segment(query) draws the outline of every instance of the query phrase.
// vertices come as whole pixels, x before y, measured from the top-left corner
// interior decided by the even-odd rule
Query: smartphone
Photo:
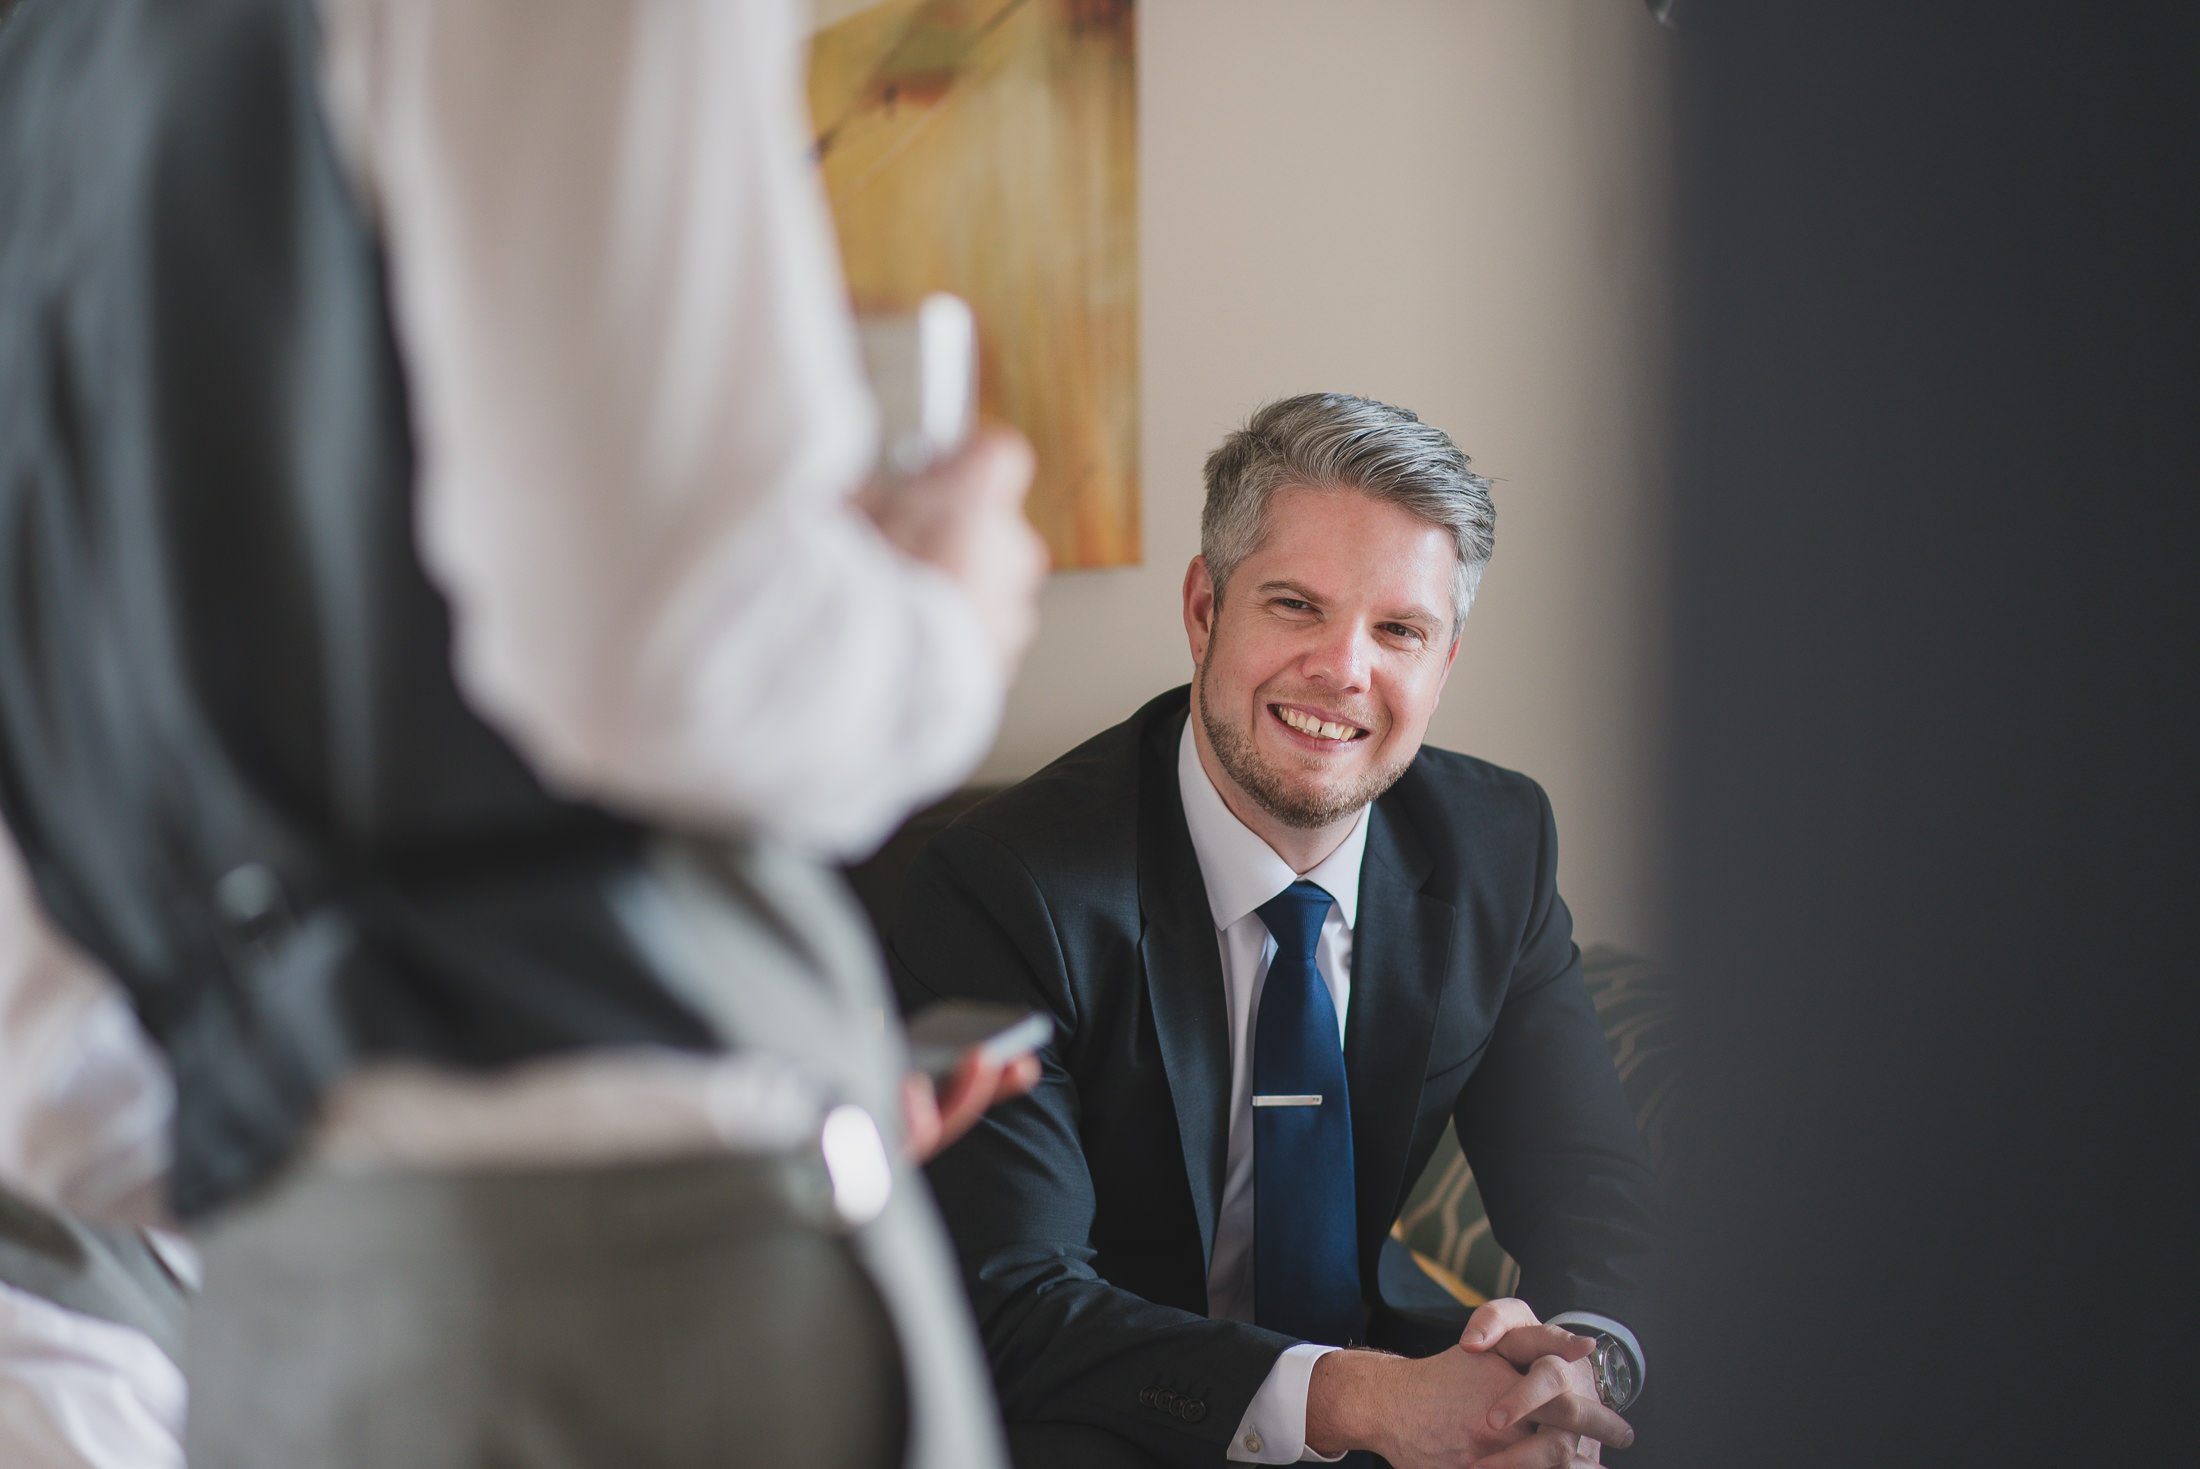
[[[881,418],[881,476],[889,481],[909,478],[960,449],[974,426],[977,390],[977,349],[974,315],[967,301],[946,292],[926,295],[913,312],[870,312],[857,315],[859,339]]]
[[[936,1086],[943,1086],[968,1050],[978,1046],[989,1064],[1000,1065],[1040,1048],[1052,1038],[1054,1026],[1050,1015],[1005,1004],[951,999],[930,1005],[909,1019],[907,1031],[913,1064],[930,1076]]]

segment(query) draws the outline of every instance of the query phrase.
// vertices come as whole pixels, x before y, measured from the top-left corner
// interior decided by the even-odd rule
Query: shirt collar
[[[1228,928],[1289,887],[1299,876],[1270,846],[1232,813],[1201,765],[1191,723],[1188,719],[1180,744],[1178,772],[1181,801],[1217,930]],[[1360,873],[1368,827],[1368,811],[1365,806],[1341,845],[1304,877],[1329,892],[1338,905],[1347,928],[1355,928]]]

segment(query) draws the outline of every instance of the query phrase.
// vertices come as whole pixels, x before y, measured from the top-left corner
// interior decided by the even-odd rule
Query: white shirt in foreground
[[[1257,910],[1302,877],[1329,892],[1333,900],[1317,943],[1316,965],[1335,1003],[1341,1044],[1345,1033],[1360,877],[1369,821],[1367,807],[1336,851],[1305,874],[1299,874],[1231,812],[1200,764],[1192,724],[1188,720],[1180,744],[1178,770],[1181,802],[1216,926],[1227,1002],[1232,1075],[1225,1179],[1208,1279],[1210,1317],[1254,1321],[1254,1144],[1251,1112],[1253,1028],[1260,992],[1277,945]],[[1336,1347],[1301,1342],[1285,1351],[1250,1402],[1227,1451],[1229,1461],[1250,1463],[1333,1462],[1342,1457],[1317,1454],[1305,1444],[1306,1408],[1313,1364]],[[1639,1344],[1624,1325],[1589,1312],[1565,1312],[1551,1318],[1553,1324],[1599,1328],[1618,1336],[1636,1359],[1639,1382],[1644,1366]]]
[[[0,1460],[12,1469],[185,1469],[182,1441],[186,1392],[182,1371],[141,1331],[65,1309],[37,1296],[0,1283]]]
[[[324,0],[324,90],[338,147],[386,237],[396,330],[416,415],[420,552],[452,604],[460,687],[539,769],[568,792],[683,826],[764,832],[825,855],[861,853],[914,808],[968,776],[997,727],[1004,678],[973,608],[946,576],[893,550],[848,499],[870,466],[876,435],[803,110],[800,0]],[[170,1103],[164,1068],[101,973],[51,931],[12,866],[0,894],[0,1174],[49,1203],[131,1223],[156,1219]],[[514,1120],[536,1136],[541,1111]]]
[[[166,1217],[160,1200],[166,1171],[166,1127],[173,1103],[166,1069],[138,1027],[118,986],[50,924],[38,905],[13,841],[0,826],[0,1180],[50,1205],[139,1225]],[[30,1293],[0,1282],[0,1463],[11,1469],[183,1469],[184,1378],[150,1337],[133,1328],[71,1311]],[[188,1248],[178,1239],[179,1265],[191,1271]]]
[[[423,562],[452,605],[458,684],[479,710],[560,790],[683,827],[766,833],[824,856],[857,854],[976,766],[999,723],[1004,675],[972,605],[948,577],[894,550],[848,499],[871,465],[876,434],[804,115],[800,0],[323,0],[324,94],[340,153],[383,231],[419,463],[416,532]],[[110,982],[46,925],[9,852],[0,876],[0,1175],[47,1203],[130,1223],[158,1215],[172,1101],[165,1069]],[[582,1071],[471,1107],[464,1136],[441,1136],[409,1072],[362,1077],[357,1097],[337,1096],[331,1152],[351,1163],[532,1153],[562,1108],[584,1153],[632,1129],[602,1111],[607,1089]],[[52,1423],[83,1427],[75,1458],[9,1447],[8,1466],[157,1463],[100,1437],[97,1374],[28,1371],[10,1350],[49,1315],[22,1309],[0,1318],[0,1391],[28,1393]],[[718,1101],[741,1086],[723,1063],[682,1083],[653,1067],[666,1135],[635,1147],[729,1130]]]
[[[165,1222],[164,1194],[173,1093],[165,1062],[141,1030],[123,992],[100,967],[55,928],[39,904],[11,835],[0,825],[0,1181],[50,1206],[117,1224],[150,1225]]]
[[[419,459],[417,535],[424,562],[452,604],[459,684],[480,711],[562,790],[683,826],[765,832],[829,857],[864,853],[913,809],[967,778],[995,733],[1006,681],[972,603],[947,576],[895,550],[849,499],[872,468],[877,433],[806,118],[800,0],[323,0],[325,93],[339,146],[382,228]]]

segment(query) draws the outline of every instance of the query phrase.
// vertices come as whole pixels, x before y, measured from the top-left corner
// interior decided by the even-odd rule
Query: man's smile
[[[1309,739],[1334,744],[1345,744],[1367,737],[1369,731],[1356,725],[1323,716],[1320,712],[1283,704],[1269,704],[1268,709],[1271,714],[1290,729]]]

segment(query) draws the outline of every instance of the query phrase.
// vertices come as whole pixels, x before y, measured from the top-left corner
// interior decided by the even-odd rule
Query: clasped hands
[[[1353,1448],[1374,1449],[1398,1469],[1573,1469],[1598,1464],[1602,1446],[1625,1447],[1634,1439],[1630,1425],[1600,1402],[1589,1362],[1594,1344],[1559,1327],[1543,1325],[1523,1301],[1507,1298],[1486,1303],[1473,1313],[1458,1346],[1430,1358],[1410,1359],[1361,1349],[1333,1352],[1316,1361],[1308,1397],[1306,1440],[1318,1453],[1335,1454]]]
[[[1540,1322],[1526,1302],[1506,1297],[1476,1308],[1456,1348],[1420,1360],[1363,1350],[1330,1352],[1315,1363],[1307,1397],[1306,1442],[1321,1454],[1373,1448],[1396,1469],[1582,1469],[1599,1464],[1602,1446],[1625,1447],[1634,1439],[1631,1427],[1597,1398],[1589,1339]],[[938,1094],[922,1072],[909,1075],[903,1097],[910,1151],[923,1162],[964,1134],[993,1103],[1030,1091],[1040,1077],[1037,1057],[1026,1055],[1005,1064],[990,1063],[974,1046]]]

